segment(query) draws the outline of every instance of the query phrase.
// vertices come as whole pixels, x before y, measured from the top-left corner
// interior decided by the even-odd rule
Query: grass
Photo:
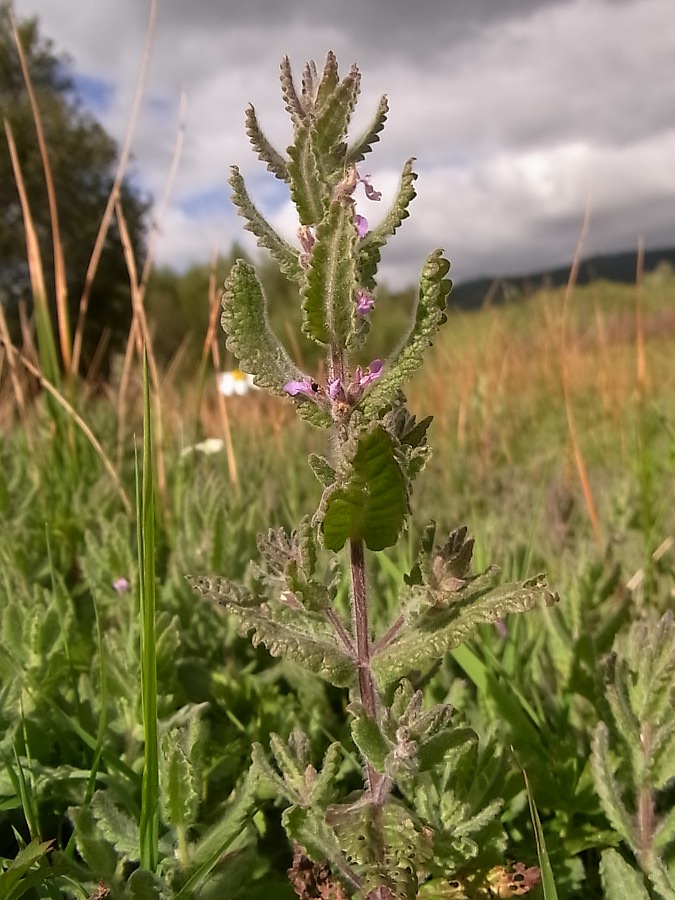
[[[22,348],[13,347],[1,316],[0,416],[5,437],[0,445],[0,856],[0,897],[103,897],[101,884],[115,897],[292,897],[285,871],[292,855],[265,787],[248,773],[251,745],[300,726],[308,733],[315,760],[332,741],[341,741],[345,755],[337,777],[346,791],[358,784],[355,749],[345,725],[346,694],[248,644],[214,607],[196,598],[184,580],[189,572],[244,578],[261,530],[294,524],[317,507],[322,487],[308,474],[307,453],[323,451],[322,436],[296,420],[291,403],[254,393],[225,400],[215,389],[215,372],[223,366],[215,339],[219,298],[214,273],[204,302],[210,313],[199,359],[158,368],[144,301],[151,257],[139,277],[119,206],[117,213],[132,283],[133,320],[119,376],[101,390],[73,376],[88,298],[83,296],[72,345],[62,294],[56,298],[58,341],[54,333],[28,203],[23,203],[36,305],[37,348],[27,323]],[[617,828],[588,762],[601,722],[612,721],[604,662],[638,620],[657,617],[673,605],[675,513],[675,326],[669,304],[675,285],[673,273],[642,274],[639,265],[637,288],[598,282],[568,291],[545,291],[506,307],[452,313],[422,372],[408,390],[413,413],[435,416],[429,439],[435,452],[413,499],[414,525],[396,547],[371,562],[375,628],[388,620],[423,525],[434,516],[440,534],[466,522],[476,537],[475,568],[496,561],[506,582],[546,571],[562,602],[483,631],[418,679],[430,702],[450,701],[481,738],[480,755],[495,749],[477,784],[466,786],[466,807],[500,797],[507,848],[505,861],[541,866],[544,898],[613,898],[622,883],[664,897],[662,870],[656,874]],[[670,833],[675,796],[672,778],[663,778],[652,798]],[[631,811],[630,761],[615,742],[613,766],[625,780],[616,793]],[[203,437],[223,438],[224,453],[212,456],[181,451]],[[665,864],[673,866],[673,841],[662,832]],[[101,235],[116,207],[113,189]],[[123,577],[131,587],[124,593],[112,587]],[[347,601],[344,578],[335,604]],[[610,763],[594,767],[613,778]]]

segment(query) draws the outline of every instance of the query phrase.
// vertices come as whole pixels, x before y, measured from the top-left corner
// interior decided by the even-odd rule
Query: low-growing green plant
[[[294,398],[299,416],[327,432],[330,456],[310,455],[309,464],[324,490],[318,509],[292,532],[272,528],[257,541],[264,563],[252,563],[246,583],[208,576],[192,578],[195,587],[237,617],[242,630],[274,655],[290,659],[333,684],[350,689],[349,722],[362,767],[362,784],[347,796],[338,796],[336,779],[346,748],[332,742],[317,769],[308,737],[296,728],[287,740],[271,735],[272,762],[258,743],[253,749],[253,769],[285,805],[282,823],[296,850],[288,875],[300,897],[356,897],[377,900],[510,896],[525,893],[539,882],[539,870],[517,862],[508,867],[499,789],[500,751],[494,741],[482,742],[447,702],[426,709],[422,684],[441,658],[476,633],[478,627],[556,600],[543,575],[496,587],[496,568],[470,575],[473,541],[462,527],[437,543],[433,521],[423,529],[417,559],[400,583],[396,608],[383,610],[381,598],[369,587],[368,556],[394,546],[409,523],[412,486],[431,455],[426,436],[432,417],[418,421],[407,409],[402,386],[416,371],[446,316],[449,264],[437,249],[423,265],[417,304],[409,330],[389,360],[356,364],[367,334],[381,249],[404,221],[415,194],[413,160],[405,162],[396,199],[380,223],[373,227],[355,208],[355,194],[362,186],[369,201],[381,198],[360,167],[384,128],[388,107],[384,96],[367,132],[350,144],[346,137],[361,85],[356,65],[340,80],[335,56],[329,52],[322,74],[309,62],[297,89],[287,59],[281,65],[282,94],[295,131],[286,158],[276,151],[262,134],[253,106],[247,111],[247,132],[258,155],[277,178],[287,183],[298,214],[300,253],[275,232],[252,203],[237,167],[231,173],[234,200],[259,244],[270,251],[287,277],[298,283],[303,304],[303,333],[323,349],[326,379],[300,371],[269,326],[264,293],[252,265],[238,260],[225,283],[222,320],[228,347],[261,389]],[[341,603],[342,555],[348,560],[348,605]]]

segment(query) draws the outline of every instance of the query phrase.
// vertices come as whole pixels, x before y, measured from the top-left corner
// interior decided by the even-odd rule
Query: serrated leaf
[[[385,245],[389,237],[393,236],[402,223],[409,215],[408,207],[416,195],[414,184],[417,176],[412,167],[415,158],[410,158],[405,164],[402,172],[398,194],[393,204],[384,219],[378,226],[367,233],[359,245],[358,269],[360,286],[372,291],[375,286],[375,277],[381,257],[381,250]]]
[[[600,865],[600,874],[602,882],[605,900],[649,900],[649,895],[645,887],[642,875],[626,862],[615,849],[607,849],[602,853]]]
[[[267,164],[267,169],[283,182],[288,180],[285,161],[269,142],[260,128],[254,106],[250,103],[245,113],[246,119],[246,133],[259,159]]]
[[[309,803],[315,807],[321,807],[331,800],[335,791],[335,783],[340,767],[342,756],[342,748],[340,742],[333,742],[328,748],[324,756],[321,768],[312,782],[309,798]]]
[[[227,335],[226,346],[236,357],[242,370],[252,374],[256,385],[280,396],[287,396],[283,385],[292,380],[302,380],[303,374],[293,363],[288,354],[271,330],[267,317],[265,297],[253,267],[242,260],[236,261],[226,281],[222,302],[223,311],[221,319],[222,326]]]
[[[317,112],[316,122],[317,142],[317,151],[321,156],[330,158],[335,152],[346,135],[349,123],[355,107],[360,89],[360,73],[354,65],[350,72],[342,82],[338,84]],[[345,161],[338,160],[341,170]]]
[[[332,627],[321,613],[292,608],[278,601],[263,604],[246,589],[224,578],[189,577],[188,581],[204,596],[214,600],[238,617],[240,624],[239,630],[243,637],[253,630],[251,641],[255,647],[263,642],[272,656],[284,656],[304,666],[339,687],[346,687],[352,684],[354,676],[354,663],[337,641]]]
[[[393,438],[380,424],[359,436],[357,448],[346,482],[328,496],[322,522],[325,547],[336,552],[342,548],[348,539],[363,540],[370,550],[376,551],[394,545],[403,526],[408,508],[407,492],[404,478],[395,456]]]
[[[280,67],[280,78],[285,108],[289,114],[295,126],[298,127],[302,124],[305,114],[295,88],[289,58],[284,55]]]
[[[78,852],[96,878],[109,882],[115,873],[117,862],[117,855],[111,843],[103,838],[97,827],[90,809],[84,806],[69,809],[69,815],[74,826],[75,842]]]
[[[351,731],[353,739],[363,758],[371,764],[378,773],[385,773],[385,760],[392,747],[381,732],[377,723],[366,714],[355,715],[351,723]]]
[[[117,852],[131,860],[139,860],[140,836],[138,824],[126,813],[121,811],[113,802],[105,791],[97,791],[92,798],[91,808],[92,814],[98,825],[99,830],[103,837],[111,843]]]
[[[316,132],[310,123],[304,123],[297,128],[294,142],[288,149],[289,160],[287,164],[287,170],[290,181],[290,193],[302,225],[317,225],[324,217],[328,196],[316,150]]]
[[[194,767],[183,746],[182,734],[177,728],[162,736],[161,745],[160,767],[161,800],[163,816],[166,824],[176,827],[187,827],[195,821],[198,804]]]
[[[361,404],[366,418],[370,419],[395,402],[404,382],[410,378],[421,365],[424,352],[432,345],[434,336],[442,324],[447,322],[446,303],[451,284],[445,277],[451,265],[442,257],[442,250],[437,250],[428,257],[422,272],[419,297],[415,314],[415,321],[408,335],[384,374],[372,387]]]
[[[313,809],[304,809],[298,806],[291,806],[282,813],[282,824],[290,840],[300,846],[307,857],[316,862],[327,860],[335,872],[339,872],[353,888],[358,887],[358,882],[350,868],[334,831],[326,822],[319,812]]]
[[[328,487],[334,483],[336,479],[336,472],[325,457],[312,453],[308,457],[309,464],[314,474],[318,480],[324,487]]]
[[[350,335],[354,305],[355,279],[355,249],[357,234],[354,223],[353,204],[350,200],[332,201],[325,217],[318,226],[310,263],[302,293],[304,316],[303,331],[307,337],[322,345],[332,342],[338,346],[344,346]]]
[[[554,596],[547,590],[545,576],[538,576],[522,582],[506,584],[490,591],[483,587],[475,593],[470,593],[476,582],[470,585],[464,603],[455,603],[434,613],[430,612],[410,626],[403,628],[393,642],[374,654],[372,662],[376,676],[384,685],[423,665],[442,657],[444,653],[458,646],[469,638],[480,624],[493,623],[510,613],[531,610],[542,598],[549,604]]]
[[[600,798],[603,809],[611,824],[628,843],[631,847],[635,846],[636,838],[633,821],[622,800],[619,788],[613,774],[609,759],[608,730],[604,722],[599,722],[596,728],[592,743],[591,763],[596,792]]]
[[[427,740],[420,744],[418,751],[419,768],[420,772],[428,771],[442,764],[450,751],[459,751],[471,744],[475,743],[476,736],[472,729],[465,727],[449,727],[445,730],[433,735]]]
[[[153,873],[146,869],[139,868],[132,873],[127,882],[128,891],[133,900],[160,900],[165,896],[162,883],[158,877]]]
[[[380,141],[379,134],[384,128],[388,113],[388,100],[385,94],[380,99],[374,118],[364,133],[357,138],[347,152],[346,162],[348,165],[357,163],[365,159],[366,154],[372,151],[372,145]]]
[[[232,188],[232,200],[237,208],[239,214],[246,222],[244,228],[256,236],[258,246],[267,249],[278,264],[282,273],[300,285],[304,280],[304,272],[299,262],[299,251],[286,242],[272,227],[258,210],[251,200],[246,188],[244,180],[237,166],[232,166],[229,181]]]
[[[256,807],[256,796],[257,776],[252,769],[246,775],[242,784],[238,786],[224,813],[216,825],[209,830],[193,848],[189,876],[181,890],[175,895],[174,900],[185,900],[194,895],[205,882],[208,876],[234,841],[241,837],[246,824]]]
[[[315,110],[319,112],[337,87],[339,83],[338,65],[336,56],[333,51],[328,51],[321,79],[317,88],[316,95]]]

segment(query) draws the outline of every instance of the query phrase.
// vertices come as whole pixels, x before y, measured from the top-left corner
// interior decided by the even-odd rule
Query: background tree
[[[41,116],[53,173],[65,262],[71,324],[74,328],[87,268],[100,222],[113,181],[117,149],[115,141],[84,108],[76,95],[66,56],[57,54],[51,41],[40,35],[37,19],[21,22],[19,30]],[[9,3],[0,1],[0,117],[8,120],[13,132],[42,255],[49,298],[54,297],[52,240],[45,181],[32,114],[9,19]],[[111,223],[91,292],[84,337],[82,366],[85,371],[102,337],[106,342],[106,356],[125,342],[131,318],[129,279],[115,222]],[[17,329],[19,302],[24,299],[30,311],[32,304],[22,214],[6,141],[0,139],[0,296],[12,328]],[[143,259],[145,224],[148,203],[128,181],[123,184],[120,197],[137,259]]]

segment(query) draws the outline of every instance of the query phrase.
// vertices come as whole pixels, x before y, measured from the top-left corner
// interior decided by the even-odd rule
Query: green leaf
[[[91,810],[102,836],[111,843],[118,853],[133,861],[139,860],[140,852],[140,832],[137,823],[129,816],[117,808],[106,792],[97,791],[92,799]]]
[[[641,874],[628,864],[615,849],[607,849],[601,854],[600,871],[605,900],[649,900],[649,895],[646,889]]]
[[[442,324],[447,321],[446,303],[451,284],[445,277],[451,265],[442,257],[442,250],[436,250],[427,260],[422,272],[419,297],[413,327],[392,361],[388,365],[383,376],[373,385],[361,404],[366,418],[373,418],[382,410],[394,404],[404,382],[410,378],[421,365],[424,352],[432,345],[434,336]]]
[[[324,487],[328,487],[336,481],[336,472],[325,457],[312,453],[308,457],[309,464],[315,476]]]
[[[302,225],[316,225],[323,219],[328,198],[327,191],[316,150],[316,130],[308,123],[304,123],[297,128],[294,142],[288,149],[289,160],[287,164],[287,170],[290,180],[290,193]]]
[[[317,111],[316,123],[317,143],[317,150],[321,157],[330,158],[335,152],[346,135],[350,120],[355,107],[360,89],[360,73],[354,65],[349,74],[339,83]],[[344,161],[338,157],[337,162],[342,173],[344,166]]]
[[[383,220],[378,226],[367,233],[359,245],[358,271],[360,284],[369,290],[373,290],[375,286],[375,277],[381,257],[381,250],[389,237],[393,236],[402,223],[409,215],[408,207],[416,195],[414,184],[417,176],[412,167],[415,158],[411,158],[405,163],[402,173],[398,194],[391,208]]]
[[[253,204],[246,189],[244,180],[237,166],[232,166],[229,182],[233,190],[232,199],[237,208],[239,213],[246,221],[244,228],[256,236],[258,245],[270,251],[271,255],[277,262],[282,273],[300,285],[304,280],[304,272],[299,262],[299,251],[286,242],[272,227]]]
[[[383,735],[377,723],[365,713],[359,715],[355,715],[351,724],[352,737],[361,754],[365,761],[370,762],[377,772],[384,773],[385,769],[385,760],[392,747]]]
[[[187,827],[195,821],[198,805],[198,800],[194,767],[184,747],[184,733],[178,729],[174,729],[163,736],[161,743],[161,797],[163,816],[166,824],[176,827]]]
[[[420,745],[418,752],[419,768],[420,772],[428,771],[443,763],[449,751],[464,748],[476,742],[476,733],[468,727],[460,727],[454,726],[434,735]]]
[[[283,182],[288,180],[285,161],[269,142],[260,128],[253,105],[249,104],[245,114],[246,118],[246,133],[259,159],[267,164],[267,169]]]
[[[357,138],[347,152],[346,162],[348,165],[357,163],[365,158],[366,154],[372,151],[372,145],[380,141],[379,134],[384,128],[386,122],[388,111],[388,101],[386,95],[381,97],[374,118],[364,133]]]
[[[329,861],[331,868],[342,876],[353,889],[358,888],[359,884],[344,855],[334,831],[326,822],[321,814],[313,809],[305,809],[298,806],[291,806],[282,813],[282,824],[290,840],[300,846],[307,857],[316,862]]]
[[[596,792],[600,798],[603,809],[611,824],[631,847],[636,847],[636,836],[633,821],[622,800],[620,790],[613,773],[609,758],[608,731],[604,722],[599,722],[596,728],[592,743],[591,763]]]
[[[32,867],[43,859],[52,847],[53,841],[41,842],[35,838],[27,846],[22,848],[14,859],[9,862],[5,871],[0,873],[0,900],[17,900],[24,893],[35,886],[35,882],[30,880],[30,871]],[[49,867],[45,867],[39,872],[40,876],[38,883],[43,881],[52,876],[53,870]]]
[[[328,51],[323,73],[316,92],[316,100],[315,107],[317,112],[321,112],[322,108],[332,95],[339,83],[338,65],[336,56],[333,51]]]
[[[305,114],[295,88],[289,58],[285,55],[281,63],[280,79],[282,88],[282,93],[285,107],[291,118],[295,127],[301,126],[305,118]]]
[[[512,583],[490,590],[470,582],[463,600],[429,612],[402,629],[393,641],[373,655],[373,668],[379,680],[386,684],[429,662],[439,659],[444,653],[457,647],[471,636],[480,624],[493,623],[510,613],[530,610],[542,599],[549,603],[556,598],[547,590],[545,577],[541,575],[522,582]]]
[[[395,543],[404,524],[408,508],[407,492],[403,475],[396,459],[393,437],[379,424],[359,436],[356,451],[348,477],[339,488],[330,492],[325,503],[322,525],[325,547],[336,552],[340,550],[348,539],[365,541],[366,546],[373,551],[381,550]]]
[[[98,830],[90,808],[86,807],[69,808],[69,815],[74,826],[75,841],[78,852],[96,878],[109,882],[112,878],[115,872],[117,864],[117,855],[111,843],[104,839]]]
[[[134,900],[159,900],[164,896],[162,883],[158,877],[152,872],[143,868],[139,868],[132,873],[129,878],[127,884],[129,893]]]
[[[183,900],[196,894],[206,881],[209,874],[218,864],[222,856],[241,835],[247,822],[251,817],[256,807],[256,796],[257,776],[252,768],[246,775],[241,785],[237,788],[220,820],[201,839],[193,849],[189,877],[173,900]]]
[[[272,656],[284,656],[304,666],[337,686],[344,687],[352,685],[354,677],[354,662],[337,641],[332,627],[321,613],[292,608],[278,600],[262,604],[246,589],[225,579],[204,577],[192,578],[187,579],[197,591],[219,603],[237,616],[240,622],[240,634],[245,635],[253,631],[251,639],[254,647],[263,642]]]
[[[311,339],[320,344],[328,344],[332,341],[338,346],[345,346],[351,331],[354,307],[355,279],[355,260],[354,251],[357,235],[354,223],[353,204],[351,200],[336,200],[330,204],[328,212],[319,225],[303,292],[303,303],[304,317],[303,332]]]
[[[324,756],[321,768],[312,782],[309,802],[316,807],[321,807],[331,800],[335,791],[335,782],[340,768],[342,757],[342,748],[340,742],[333,742],[328,748]]]
[[[234,265],[226,281],[222,302],[223,311],[221,319],[222,326],[227,335],[227,347],[234,354],[243,370],[255,376],[256,385],[280,396],[288,396],[282,387],[290,380],[302,380],[303,374],[292,362],[286,351],[271,330],[268,321],[264,294],[253,267],[239,259]]]
[[[539,816],[526,772],[522,769],[525,782],[531,817],[534,829],[538,860],[541,872],[544,900],[559,900],[554,877]]]

